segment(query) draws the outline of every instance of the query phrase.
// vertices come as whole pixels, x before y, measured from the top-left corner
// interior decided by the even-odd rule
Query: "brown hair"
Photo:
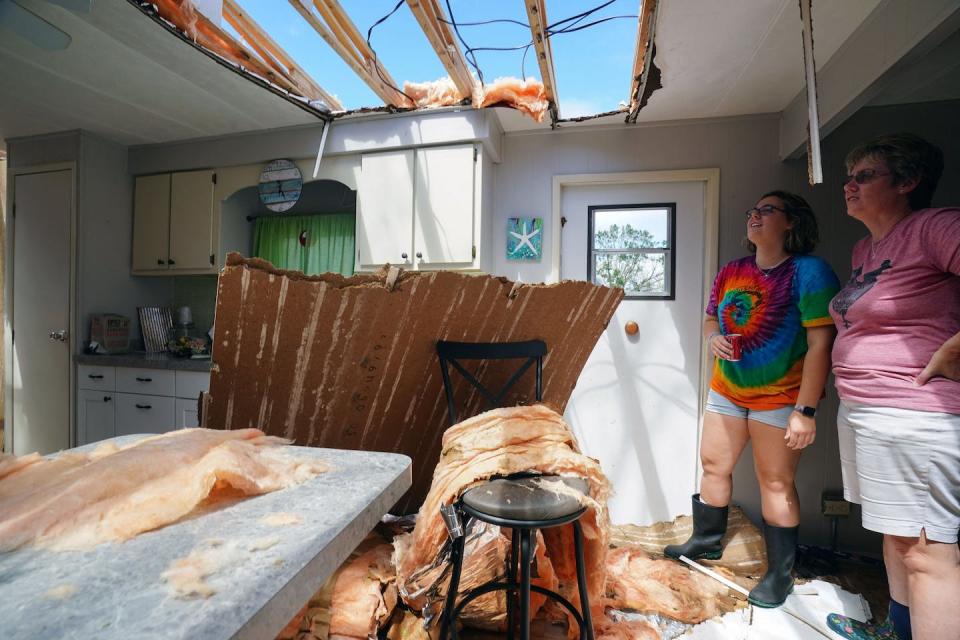
[[[918,185],[907,195],[912,211],[929,207],[943,170],[944,165],[943,152],[936,146],[916,135],[909,133],[897,133],[877,137],[852,149],[846,157],[845,164],[848,172],[864,158],[872,158],[884,161],[891,173],[894,184],[900,184],[912,179],[918,179]]]
[[[786,216],[793,225],[788,231],[784,241],[784,248],[786,252],[793,255],[810,253],[815,247],[819,240],[819,233],[816,219],[810,204],[802,197],[789,191],[775,190],[764,194],[759,198],[776,197],[783,202]],[[747,240],[746,243],[751,253],[755,253],[757,249],[755,244]]]

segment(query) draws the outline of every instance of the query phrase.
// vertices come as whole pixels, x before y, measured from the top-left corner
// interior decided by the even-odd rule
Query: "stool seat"
[[[464,505],[477,513],[507,520],[522,521],[545,521],[565,518],[575,515],[584,508],[577,494],[586,495],[589,490],[589,484],[585,479],[552,475],[530,476],[514,479],[495,479],[470,489],[462,494],[461,499]],[[576,493],[565,491],[561,486],[559,491],[550,487],[555,483],[561,483]]]

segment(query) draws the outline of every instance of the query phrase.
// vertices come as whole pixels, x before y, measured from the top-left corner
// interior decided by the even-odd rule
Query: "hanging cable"
[[[454,16],[450,2],[450,0],[446,0],[446,4],[449,16],[450,16],[450,23],[453,27],[455,34],[462,44],[466,51],[464,55],[466,59],[476,71],[481,86],[483,86],[484,82],[483,74],[478,65],[476,59],[471,50],[460,33],[459,28]]]
[[[366,43],[373,54],[373,61],[374,67],[380,79],[384,84],[406,97],[415,108],[416,106],[416,100],[399,88],[395,86],[386,79],[379,65],[376,52],[370,42],[373,29],[387,20],[404,4],[405,0],[399,0],[390,12],[378,20],[368,29]]]

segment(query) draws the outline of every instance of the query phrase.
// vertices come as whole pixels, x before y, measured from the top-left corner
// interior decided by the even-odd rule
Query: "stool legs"
[[[452,624],[461,574],[466,535],[462,535],[453,539],[451,543],[451,563],[452,569],[445,606],[441,618],[441,624],[440,639],[446,640]]]
[[[531,529],[522,529],[520,533],[520,543],[521,549],[520,560],[521,564],[520,569],[521,579],[519,587],[519,596],[520,636],[521,640],[529,640],[530,630],[531,554]]]
[[[589,602],[585,567],[582,528],[579,520],[572,522],[574,529],[574,541],[581,613],[586,631],[586,636],[588,640],[594,640],[592,617]],[[581,628],[581,638],[583,635],[583,628]]]
[[[507,584],[517,585],[520,556],[520,533],[516,530],[511,530],[511,550],[507,565]],[[507,640],[514,640],[516,621],[516,595],[512,590],[507,590],[506,595],[507,617]]]

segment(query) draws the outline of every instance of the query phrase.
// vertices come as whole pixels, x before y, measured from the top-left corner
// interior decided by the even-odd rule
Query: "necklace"
[[[757,269],[763,277],[768,277],[770,273],[790,259],[791,255],[788,255],[779,262],[772,266],[765,268],[761,268],[755,257],[755,265]]]

